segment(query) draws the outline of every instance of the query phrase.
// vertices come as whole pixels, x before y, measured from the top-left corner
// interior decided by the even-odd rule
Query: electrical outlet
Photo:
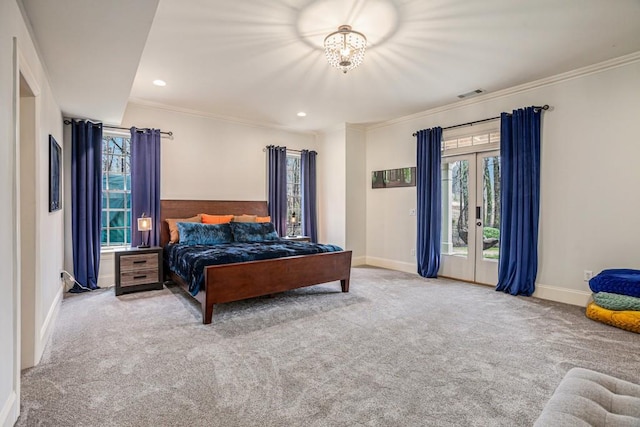
[[[583,275],[583,279],[586,283],[587,282],[593,277],[593,272],[589,270],[584,270]]]
[[[409,215],[411,216],[415,216],[416,214],[416,210],[417,209],[413,208],[409,210]]]
[[[411,255],[414,256],[416,255],[416,249],[411,249]]]

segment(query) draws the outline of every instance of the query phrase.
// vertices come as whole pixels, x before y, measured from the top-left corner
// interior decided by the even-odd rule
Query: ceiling
[[[57,100],[66,114],[103,120],[116,125],[121,120],[127,101],[155,104],[238,120],[304,131],[322,130],[344,122],[364,124],[387,120],[455,102],[458,95],[480,88],[492,92],[640,51],[640,0],[486,0],[482,1],[460,0],[147,0],[22,0]],[[323,38],[344,23],[365,34],[370,42],[362,66],[345,74],[327,65],[322,48]],[[165,79],[167,87],[153,86],[153,79]],[[307,112],[307,118],[296,117],[299,111]]]

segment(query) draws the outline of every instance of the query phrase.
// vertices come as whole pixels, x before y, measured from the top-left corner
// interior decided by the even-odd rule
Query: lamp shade
[[[144,216],[142,217],[137,219],[137,225],[138,231],[148,231],[152,230],[152,219],[153,218]]]

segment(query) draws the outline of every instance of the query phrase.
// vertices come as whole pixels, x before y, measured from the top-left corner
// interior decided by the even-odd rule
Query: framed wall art
[[[405,168],[391,169],[387,170],[375,171],[372,172],[372,189],[384,188],[407,187],[416,186],[416,167],[407,167]]]
[[[61,188],[62,166],[62,155],[60,146],[52,135],[49,135],[49,212],[53,212],[62,209],[61,198]]]

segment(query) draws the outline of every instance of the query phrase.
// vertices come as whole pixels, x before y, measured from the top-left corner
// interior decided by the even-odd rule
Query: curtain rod
[[[113,129],[118,130],[125,130],[130,131],[130,128],[118,127],[120,126],[107,125],[103,124],[103,128]],[[166,135],[170,137],[173,137],[173,132],[169,131],[166,132],[160,131],[160,134],[162,134]],[[142,133],[146,130],[149,130],[149,128],[141,128],[136,130],[138,133]],[[70,119],[65,119],[64,122],[65,125],[68,125],[72,123]],[[85,120],[94,124],[98,124],[90,120]],[[78,119],[80,120],[84,120],[86,119]]]
[[[288,152],[292,152],[301,153],[302,151],[303,150],[290,149],[285,147],[287,151]],[[267,148],[272,147],[273,146],[267,146],[261,151],[266,152]],[[307,150],[310,151],[316,151],[314,150]],[[316,153],[317,155],[317,152]]]
[[[446,127],[442,128],[444,130],[456,128],[466,126],[472,125],[489,121],[500,119],[500,116],[496,116],[498,117],[495,117],[479,120],[469,122],[461,124]],[[548,104],[546,104],[542,106],[533,106],[534,110],[547,110],[550,108]],[[413,133],[412,136],[417,136],[417,133]]]

